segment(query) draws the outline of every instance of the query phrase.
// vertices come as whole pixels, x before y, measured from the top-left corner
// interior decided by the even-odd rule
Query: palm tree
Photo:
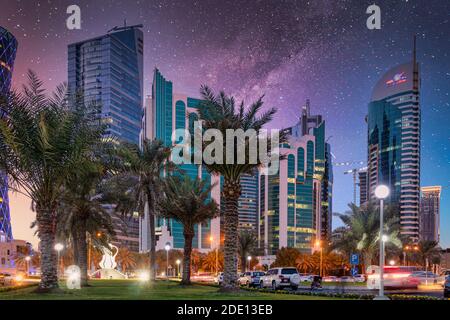
[[[419,250],[415,251],[415,255],[420,264],[425,267],[427,266],[427,262],[429,263],[439,259],[440,257],[440,250],[438,243],[439,242],[427,240],[421,240],[417,245],[418,249]]]
[[[191,271],[195,273],[195,272],[199,272],[198,271],[202,265],[204,254],[200,253],[198,250],[194,249],[191,253]]]
[[[241,175],[246,173],[253,174],[254,170],[262,165],[261,158],[255,163],[250,163],[249,159],[250,151],[250,143],[247,138],[245,141],[239,141],[244,145],[245,149],[244,155],[245,164],[237,164],[237,147],[234,140],[232,144],[227,147],[227,143],[223,143],[223,149],[215,152],[222,152],[223,156],[227,154],[227,149],[234,150],[234,157],[231,163],[227,159],[222,163],[214,163],[204,162],[203,164],[207,169],[211,173],[223,176],[224,180],[222,194],[224,206],[224,223],[225,227],[224,252],[225,257],[224,276],[222,291],[238,290],[237,278],[238,260],[237,254],[238,250],[238,200],[241,194],[241,188],[240,179]],[[261,116],[257,116],[263,105],[262,97],[250,106],[246,112],[243,102],[236,108],[234,98],[227,96],[222,92],[217,96],[208,86],[202,86],[201,93],[203,101],[199,107],[198,111],[202,125],[205,130],[212,129],[219,130],[223,137],[227,137],[227,130],[254,130],[256,135],[260,135],[263,126],[270,122],[277,110],[272,108],[265,112]],[[280,133],[280,142],[284,141],[285,133]],[[202,148],[207,148],[211,142],[205,142]],[[252,150],[256,152],[259,150]]]
[[[350,210],[343,214],[336,213],[346,227],[342,233],[341,238],[333,244],[333,248],[338,250],[347,251],[349,246],[353,247],[353,252],[360,252],[363,258],[364,268],[368,267],[372,262],[377,253],[379,244],[379,211],[378,207],[370,203],[360,207],[353,204],[349,204]],[[402,243],[399,237],[399,220],[397,216],[395,208],[389,206],[385,211],[384,225],[385,227],[384,233],[388,236],[389,241],[386,246],[402,247]]]
[[[296,262],[300,255],[300,253],[298,249],[286,247],[284,247],[277,251],[275,262],[274,262],[271,267],[291,267],[296,265]]]
[[[140,213],[143,213],[148,224],[149,235],[150,239],[150,248],[149,252],[150,260],[150,281],[156,280],[156,252],[155,217],[156,201],[160,194],[163,179],[163,175],[175,170],[175,166],[169,159],[171,155],[171,148],[164,146],[163,141],[155,140],[145,140],[140,149],[137,145],[124,144],[117,151],[118,158],[122,160],[123,165],[121,169],[121,174],[118,174],[118,178],[129,183],[125,193],[134,198],[135,202],[128,202],[134,207],[127,211],[132,211],[138,208]]]
[[[58,201],[67,178],[74,168],[79,168],[79,164],[83,159],[87,158],[101,138],[104,131],[102,127],[95,125],[95,115],[87,112],[87,108],[81,103],[70,107],[66,86],[59,86],[51,98],[45,95],[42,83],[31,70],[28,74],[28,82],[22,93],[11,93],[8,97],[1,99],[0,108],[0,113],[6,113],[5,117],[0,119],[0,167],[9,177],[9,187],[13,190],[25,194],[32,200],[36,214],[36,221],[41,250],[41,281],[37,291],[46,292],[58,288],[57,263],[54,249],[56,229]]]
[[[203,270],[211,272],[216,272],[216,266],[217,266],[219,273],[222,269],[223,271],[224,261],[224,257],[223,250],[219,250],[217,256],[215,251],[211,251],[207,253],[203,260],[201,265]],[[216,263],[217,260],[217,265]]]
[[[305,272],[303,273],[311,272],[314,268],[315,265],[311,255],[309,254],[301,254],[296,258],[295,263],[296,261],[296,266],[298,269],[299,270]]]
[[[247,261],[247,257],[250,256],[254,249],[257,243],[257,240],[253,232],[242,230],[239,234],[238,240],[239,239],[238,247],[240,256],[241,264],[241,270],[243,273],[246,269]]]
[[[215,217],[219,214],[219,210],[218,206],[214,200],[210,199],[210,193],[213,186],[207,185],[207,182],[197,179],[191,179],[186,174],[182,177],[178,176],[171,176],[166,179],[163,188],[163,196],[157,201],[158,211],[161,216],[170,219],[175,219],[183,225],[184,244],[183,267],[183,271],[181,284],[186,285],[190,284],[192,242],[195,235],[195,226]]]
[[[100,163],[89,160],[82,162],[83,171],[79,172],[75,171],[70,175],[64,188],[64,192],[60,200],[60,212],[58,216],[58,228],[60,233],[64,236],[70,236],[74,251],[74,261],[80,268],[81,273],[80,277],[82,286],[87,286],[88,274],[88,253],[87,234],[101,245],[107,246],[107,238],[114,236],[115,232],[110,214],[105,207],[101,197],[98,195],[97,186],[105,176],[104,174],[105,168]],[[103,237],[97,237],[96,234],[101,230]]]
[[[118,263],[120,267],[122,272],[125,273],[128,269],[132,269],[136,267],[136,259],[132,252],[126,247],[120,247],[117,256],[117,263]]]

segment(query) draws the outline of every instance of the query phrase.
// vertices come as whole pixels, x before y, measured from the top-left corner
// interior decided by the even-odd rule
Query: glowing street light
[[[390,260],[389,263],[392,267],[393,266],[395,265],[395,261],[394,260]]]
[[[251,269],[251,263],[252,257],[250,256],[247,257],[248,265],[248,271],[252,270]]]
[[[26,256],[25,259],[27,267],[27,275],[29,275],[29,271],[30,267],[29,264],[31,260],[31,257],[30,256]]]
[[[389,187],[385,185],[378,185],[375,190],[375,195],[380,201],[380,228],[379,232],[380,246],[380,256],[379,260],[380,274],[380,281],[379,296],[374,298],[377,300],[385,300],[389,299],[384,296],[384,269],[385,259],[384,252],[385,243],[388,239],[386,235],[383,234],[384,227],[383,223],[384,198],[385,199],[388,197],[390,193]]]
[[[60,256],[60,252],[64,249],[64,245],[61,243],[56,243],[54,246],[55,251],[57,251],[57,271],[59,275],[61,270]]]
[[[180,263],[181,263],[180,259],[178,259],[176,260],[177,270],[177,277],[180,277]]]
[[[165,246],[166,254],[166,277],[168,280],[169,266],[169,252],[171,248],[171,245],[168,241]]]
[[[215,257],[216,255],[215,267],[216,275],[218,275],[218,247],[219,246],[214,246],[214,239],[212,235],[209,238],[209,239],[211,243],[211,247],[215,247]]]

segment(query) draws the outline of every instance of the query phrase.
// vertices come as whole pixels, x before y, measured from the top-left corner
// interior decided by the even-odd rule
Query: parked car
[[[255,286],[259,286],[260,284],[260,278],[265,275],[265,272],[259,271],[252,271],[250,272],[246,272],[241,274],[238,280],[238,284],[241,285],[250,286],[248,287]]]
[[[338,277],[334,276],[326,276],[322,278],[322,282],[338,282]]]
[[[362,283],[366,281],[366,279],[364,275],[362,274],[358,274],[354,276],[355,283],[356,282]]]
[[[0,285],[4,286],[8,286],[13,285],[16,281],[16,277],[13,276],[9,274],[5,273],[1,274],[0,275]]]
[[[339,282],[344,283],[354,283],[355,281],[355,279],[353,277],[349,276],[343,276],[339,278]]]
[[[311,282],[313,279],[313,275],[305,273],[301,273],[303,274],[299,274],[300,278],[300,282]]]
[[[217,285],[221,286],[223,282],[223,272],[219,272],[215,280],[216,284],[219,284]]]
[[[275,290],[282,288],[286,288],[289,287],[294,290],[297,290],[300,282],[300,277],[298,272],[295,267],[288,267],[284,268],[274,268],[269,270],[265,275],[260,278],[260,287],[262,288],[269,287]]]
[[[444,297],[446,298],[450,298],[450,276],[447,276],[444,284]]]
[[[420,284],[438,284],[439,280],[439,276],[429,271],[415,271],[414,273],[413,271],[409,277],[415,280]],[[442,277],[441,284],[442,284],[444,280]]]

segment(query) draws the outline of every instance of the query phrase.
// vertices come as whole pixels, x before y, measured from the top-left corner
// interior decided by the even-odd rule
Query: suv
[[[253,271],[249,272],[246,272],[241,274],[238,280],[239,285],[245,285],[249,287],[252,286],[259,286],[260,284],[260,278],[265,275],[265,272],[259,271]]]
[[[300,277],[298,272],[295,267],[288,267],[286,268],[274,268],[269,270],[265,275],[260,278],[260,287],[262,288],[269,287],[275,290],[283,288],[289,287],[294,290],[297,290],[300,281]]]

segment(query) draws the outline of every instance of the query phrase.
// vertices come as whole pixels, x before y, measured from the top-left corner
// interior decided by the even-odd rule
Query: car
[[[263,288],[268,287],[274,289],[272,290],[277,290],[283,288],[290,288],[293,290],[297,290],[300,282],[300,277],[298,272],[295,267],[284,267],[282,268],[274,268],[269,270],[265,275],[260,278],[260,287]]]
[[[429,271],[413,271],[409,277],[415,280],[420,284],[437,284],[439,281],[439,276]]]
[[[450,298],[450,276],[446,276],[446,279],[444,283],[444,297],[446,298]]]
[[[222,285],[223,281],[223,272],[219,272],[216,278],[215,279],[216,285],[217,283],[220,287]]]
[[[299,273],[300,278],[300,282],[311,282],[313,279],[313,275],[309,274],[304,273],[300,274]]]
[[[16,283],[16,282],[20,282],[22,279],[12,275],[11,274],[3,273],[4,274],[0,274],[0,285],[5,286],[10,286]]]
[[[342,283],[354,283],[355,281],[355,279],[353,277],[349,276],[343,276],[341,277],[340,277],[338,281]]]
[[[253,286],[259,286],[260,284],[260,278],[265,275],[265,272],[259,271],[249,271],[251,272],[246,272],[241,274],[238,280],[238,284],[244,286],[252,287]]]
[[[326,276],[322,278],[322,282],[338,282],[338,277],[334,276]]]
[[[355,282],[362,283],[366,281],[366,279],[364,275],[362,274],[358,274],[354,276],[354,278]]]

